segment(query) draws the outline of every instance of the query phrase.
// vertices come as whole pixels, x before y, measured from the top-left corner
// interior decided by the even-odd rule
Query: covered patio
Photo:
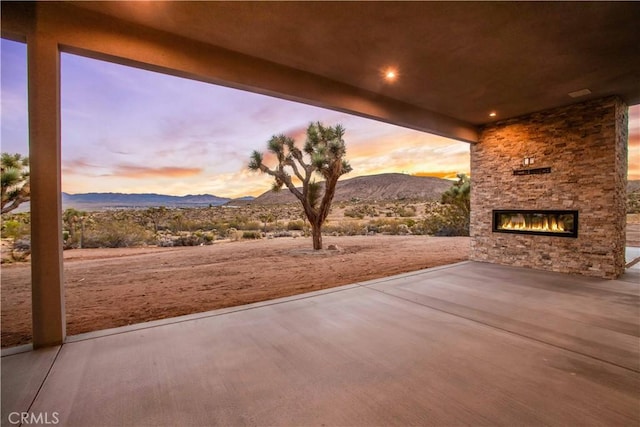
[[[640,102],[639,5],[631,3],[388,2],[5,2],[2,6],[2,36],[27,43],[28,59],[31,189],[33,346],[2,352],[2,425],[57,424],[68,426],[287,425],[639,425],[640,421],[640,273],[624,269],[628,107]],[[62,253],[60,53],[75,54],[326,107],[471,143],[472,204],[471,223],[472,261],[294,297],[71,337],[66,336]],[[496,233],[495,210],[575,212],[575,236]],[[389,66],[398,71],[394,84],[383,80]]]
[[[71,337],[63,345],[2,357],[2,425],[8,425],[10,412],[55,415],[64,426],[295,425],[636,425],[640,422],[639,267],[631,269],[617,281],[474,262],[465,262],[273,301]]]

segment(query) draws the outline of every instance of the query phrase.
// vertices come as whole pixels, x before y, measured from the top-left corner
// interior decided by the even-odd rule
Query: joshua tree
[[[1,213],[4,214],[13,211],[22,203],[29,201],[30,197],[29,174],[29,164],[28,157],[24,157],[20,154],[16,154],[2,153],[0,161],[1,165]]]
[[[78,230],[77,229],[77,225],[80,225],[80,235],[78,240],[78,248],[81,249],[83,248],[84,238],[85,222],[87,218],[87,213],[83,211],[79,211],[73,208],[67,208],[63,213],[63,222],[68,228],[70,238],[72,242],[76,240]]]
[[[157,234],[161,223],[165,218],[167,214],[167,209],[163,206],[159,207],[151,207],[142,212],[143,221],[145,226],[150,222],[153,226],[153,231]]]
[[[309,124],[306,134],[306,140],[302,150],[295,146],[293,138],[283,135],[275,135],[269,140],[267,145],[268,151],[276,156],[278,163],[272,170],[263,164],[263,153],[256,151],[252,153],[249,165],[250,170],[258,170],[274,177],[273,191],[279,191],[283,185],[301,202],[305,214],[311,225],[314,250],[322,249],[322,239],[321,232],[322,226],[328,215],[338,179],[344,174],[353,170],[345,158],[346,148],[343,138],[345,130],[341,125],[325,127],[319,122]],[[324,180],[324,194],[321,190],[321,184],[311,178],[317,172]],[[293,181],[294,177],[302,183],[302,189],[296,187]]]
[[[268,223],[273,221],[273,215],[269,212],[265,212],[267,213],[260,213],[258,216],[259,220],[263,222],[264,224],[264,226],[263,231],[266,232]]]

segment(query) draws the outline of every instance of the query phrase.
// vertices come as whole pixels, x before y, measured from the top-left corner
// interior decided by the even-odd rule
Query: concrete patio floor
[[[619,281],[604,280],[473,262],[465,262],[283,299],[71,337],[64,346],[3,356],[2,361],[2,425],[9,425],[10,412],[45,414],[66,426],[319,425],[640,425],[640,270],[630,270]]]

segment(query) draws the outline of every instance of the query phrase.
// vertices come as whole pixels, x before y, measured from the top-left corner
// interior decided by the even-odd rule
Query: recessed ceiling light
[[[391,82],[396,80],[398,76],[398,73],[396,69],[392,68],[389,68],[384,71],[384,77],[387,81]]]
[[[573,98],[581,97],[584,96],[588,95],[592,93],[590,90],[585,88],[580,90],[568,93],[569,96]]]
[[[498,114],[494,111],[492,112],[490,112],[489,115],[491,117],[496,117],[497,115]]]

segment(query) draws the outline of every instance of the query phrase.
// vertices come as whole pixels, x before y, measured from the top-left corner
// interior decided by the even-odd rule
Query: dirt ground
[[[332,244],[337,245],[339,250],[312,251],[310,238],[283,238],[221,243],[201,247],[102,249],[69,250],[64,252],[65,298],[68,336],[103,329],[277,298],[466,260],[469,253],[469,237],[379,236],[323,237],[325,248]],[[8,347],[31,342],[31,309],[30,264],[22,263],[2,266],[1,301],[1,346]]]

